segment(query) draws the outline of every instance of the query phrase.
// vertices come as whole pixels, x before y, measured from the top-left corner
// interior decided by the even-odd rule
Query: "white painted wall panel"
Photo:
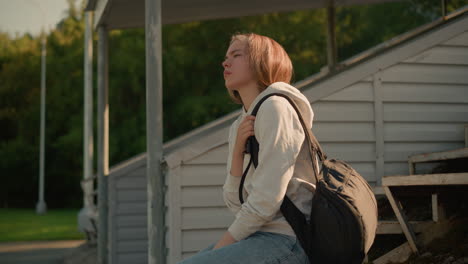
[[[411,57],[400,63],[388,68],[383,71],[383,94],[385,154],[385,163],[384,167],[385,175],[407,175],[409,172],[407,160],[410,155],[455,149],[464,146],[464,124],[468,123],[468,34],[465,32],[459,36]],[[416,173],[429,173],[438,163],[417,164]]]
[[[183,187],[181,197],[181,207],[212,207],[225,206],[222,194],[222,186],[211,186],[209,187],[203,186],[199,187]]]
[[[222,228],[226,228],[234,221],[235,217],[227,208],[228,207],[222,206],[224,207],[202,208],[184,208],[182,212],[182,227],[184,230],[191,229],[199,229]]]
[[[228,151],[228,147],[227,143],[214,149],[206,153],[204,153],[194,158],[187,161],[184,161],[184,164],[225,164],[227,159]]]
[[[124,253],[118,253],[117,256],[117,263],[122,264],[144,264],[148,263],[148,258],[147,253],[144,254],[139,252],[135,253],[130,253],[126,252]]]
[[[386,162],[384,166],[384,169],[385,175],[408,175],[409,173],[408,163],[406,162]],[[416,174],[421,174],[430,173],[432,169],[438,165],[438,163],[420,163],[422,164],[417,164]]]
[[[144,174],[143,176],[139,177],[133,177],[135,176],[127,177],[119,177],[117,181],[116,182],[116,187],[120,189],[141,189],[145,187],[146,185],[146,178]]]
[[[444,42],[443,41],[443,45],[457,46],[461,46],[468,47],[468,31],[465,31],[465,32],[454,37]]]
[[[374,123],[366,122],[348,122],[350,123],[342,122],[317,122],[315,127],[313,126],[312,130],[320,143],[329,142],[375,142],[375,134]]]
[[[384,84],[384,88],[382,92],[384,102],[410,102],[433,103],[461,103],[466,104],[468,101],[467,84],[449,84],[427,83],[410,83],[388,82]]]
[[[140,240],[143,238],[147,237],[147,231],[146,224],[145,226],[131,227],[120,227],[117,231],[118,236],[120,241],[133,241]]]
[[[116,215],[134,215],[139,214],[143,215],[146,214],[147,207],[146,203],[138,202],[122,202],[117,204],[116,213]]]
[[[468,84],[468,66],[453,65],[451,64],[423,64],[401,63],[384,69],[382,76],[382,82],[397,82],[420,83],[432,83],[455,84]]]
[[[110,196],[109,207],[110,222],[109,226],[112,240],[109,245],[113,263],[147,263],[147,219],[146,212],[147,208],[146,189],[146,164],[129,164],[126,166],[130,166],[134,169],[129,170],[125,167],[115,171],[109,175],[109,192],[113,192]],[[136,161],[138,163],[142,161]]]
[[[346,87],[346,88],[326,97],[320,99],[321,102],[328,101],[353,101],[357,102],[358,101],[373,102],[373,89],[372,82],[363,80],[350,86]],[[313,103],[312,106],[314,108],[315,103]]]
[[[422,53],[414,56],[405,60],[404,62],[411,63],[417,63],[440,64],[463,65],[468,65],[468,47],[464,46],[437,46]]]
[[[392,141],[395,142],[460,142],[464,140],[464,125],[460,123],[459,124],[453,123],[391,123],[387,122],[384,126],[384,137],[386,144]]]
[[[332,158],[344,160],[348,162],[373,162],[375,159],[375,142],[341,142],[337,143],[329,142],[324,143],[320,143],[322,147],[328,158]]]
[[[436,122],[445,123],[449,122],[454,123],[468,123],[468,104],[428,103],[384,103],[384,121],[389,122]]]
[[[126,252],[140,252],[146,254],[148,246],[148,240],[146,239],[142,240],[138,240],[126,241],[122,241],[118,246],[118,251],[123,253]]]
[[[182,249],[183,253],[188,252],[198,251],[208,246],[213,243],[217,242],[222,236],[226,230],[224,229],[207,229],[187,230],[183,231],[182,236]]]
[[[123,189],[118,191],[117,196],[117,201],[120,202],[145,202],[147,199],[147,192],[141,189]]]
[[[350,166],[354,168],[357,172],[369,182],[371,186],[376,182],[376,167],[375,162],[347,162]]]
[[[373,103],[369,102],[361,102],[339,101],[319,101],[313,103],[312,108],[314,112],[314,121],[318,122],[324,121],[335,122],[341,121],[346,122],[350,122],[354,121],[359,122],[371,122],[374,120],[373,107]],[[314,128],[315,122],[313,122],[312,128]]]
[[[438,151],[443,151],[455,149],[464,147],[461,142],[447,142],[441,141],[443,142],[393,142],[385,144],[385,162],[407,162],[409,156],[418,154],[427,153]]]
[[[145,215],[139,215],[133,214],[135,215],[125,215],[119,216],[116,220],[117,226],[118,228],[129,227],[137,227],[146,226],[147,222],[147,216]]]
[[[225,179],[227,175],[227,170],[225,164],[195,164],[187,165],[185,164],[181,166],[181,186],[218,186],[224,184]]]

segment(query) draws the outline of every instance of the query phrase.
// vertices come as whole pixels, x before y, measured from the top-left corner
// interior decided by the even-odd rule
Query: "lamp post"
[[[39,3],[34,0],[30,1],[33,3],[40,9],[42,17],[42,21],[41,40],[42,44],[41,53],[41,96],[40,129],[40,153],[39,176],[39,192],[38,201],[36,205],[36,214],[45,214],[47,210],[47,206],[44,197],[44,189],[45,185],[44,180],[44,166],[45,156],[44,152],[45,144],[45,114],[46,108],[45,104],[46,100],[46,33],[44,29],[45,27],[45,11]]]
[[[44,153],[45,143],[45,112],[46,82],[46,36],[43,30],[42,35],[42,40],[41,63],[41,112],[40,135],[40,166],[39,189],[39,200],[36,205],[36,214],[45,214],[47,210],[46,203],[44,197],[44,161],[45,157]]]

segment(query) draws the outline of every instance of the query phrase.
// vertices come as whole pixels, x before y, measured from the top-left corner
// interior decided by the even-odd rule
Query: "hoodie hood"
[[[311,107],[310,103],[305,95],[301,93],[301,91],[295,87],[287,83],[283,82],[276,82],[271,84],[257,96],[251,104],[248,110],[245,110],[244,105],[242,108],[242,117],[247,116],[245,115],[250,115],[256,104],[265,96],[272,93],[279,93],[287,95],[290,98],[296,103],[306,124],[309,124],[309,128],[312,128],[314,113]]]

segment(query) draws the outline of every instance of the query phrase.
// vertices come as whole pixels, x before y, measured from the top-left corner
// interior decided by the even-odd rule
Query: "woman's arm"
[[[254,124],[255,117],[250,115],[245,117],[242,122],[238,127],[236,135],[236,140],[234,144],[232,142],[234,122],[229,131],[229,154],[227,167],[228,171],[227,180],[223,188],[223,198],[228,207],[235,213],[239,212],[241,205],[238,196],[238,189],[243,171],[243,167],[245,143],[248,137],[254,134]],[[212,250],[237,242],[228,230],[227,230]]]
[[[223,199],[228,208],[235,214],[240,210],[241,205],[239,199],[239,187],[241,179],[243,167],[245,142],[248,137],[254,134],[253,125],[254,116],[248,116],[243,119],[242,124],[236,125],[241,120],[236,120],[230,127],[228,139],[228,148],[227,171],[226,180],[223,186]]]
[[[304,132],[295,110],[285,98],[279,97],[269,97],[262,105],[259,110],[256,118],[255,131],[255,135],[260,145],[258,158],[259,163],[257,167],[254,171],[251,178],[251,190],[246,200],[237,213],[236,218],[228,229],[233,238],[238,241],[243,239],[258,230],[267,222],[271,221],[279,211],[282,202],[287,189],[288,184],[293,174],[295,161],[299,153],[305,138]]]

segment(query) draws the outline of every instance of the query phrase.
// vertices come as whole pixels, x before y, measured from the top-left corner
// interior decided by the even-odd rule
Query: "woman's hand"
[[[254,136],[254,126],[255,116],[249,115],[244,118],[241,122],[238,128],[236,140],[232,155],[231,174],[236,177],[241,177],[243,168],[243,160],[245,148],[246,141],[250,136]]]
[[[239,154],[243,153],[245,149],[245,145],[247,140],[249,137],[254,135],[254,126],[255,116],[251,115],[249,115],[244,118],[241,122],[238,128],[236,141],[234,149],[234,153]]]
[[[229,245],[233,244],[237,242],[232,236],[229,231],[226,231],[223,236],[218,242],[212,249],[213,250]]]

